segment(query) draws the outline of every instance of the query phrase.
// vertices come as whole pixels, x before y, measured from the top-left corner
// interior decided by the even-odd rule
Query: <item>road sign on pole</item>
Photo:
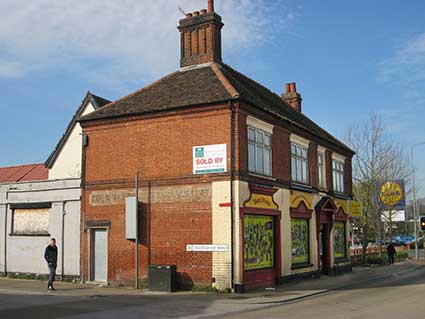
[[[362,207],[361,202],[353,200],[352,202],[351,200],[351,216],[355,218],[357,218],[361,217],[362,213]]]

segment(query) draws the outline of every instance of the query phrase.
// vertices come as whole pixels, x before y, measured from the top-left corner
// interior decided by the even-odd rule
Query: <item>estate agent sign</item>
[[[222,173],[227,171],[227,161],[226,144],[218,144],[214,145],[198,146],[193,147],[193,174],[201,174]]]

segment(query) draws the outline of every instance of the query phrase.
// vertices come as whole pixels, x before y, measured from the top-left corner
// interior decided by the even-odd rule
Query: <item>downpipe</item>
[[[234,111],[233,102],[229,100],[229,106],[231,115],[230,118],[230,203],[231,225],[231,285],[233,292],[235,288],[234,279],[234,240],[234,199],[233,190],[234,168],[234,149],[233,151],[234,145]]]
[[[67,203],[65,200],[62,204],[62,223],[61,228],[62,226],[61,233],[61,276],[61,280],[64,281],[64,264],[65,246],[65,242],[64,244],[65,236],[65,217],[67,213],[65,208]]]
[[[18,188],[10,188],[10,187],[6,189],[5,204],[5,210],[4,229],[4,267],[3,272],[4,270],[4,276],[6,277],[8,273],[7,264],[7,247],[8,231],[7,233],[8,227],[8,223],[9,203],[9,194],[11,190],[15,190]]]
[[[7,232],[8,226],[7,228],[8,218],[8,206],[9,208],[8,199],[8,195],[9,189],[6,190],[5,209],[4,230],[4,267],[3,271],[5,278],[7,275]]]

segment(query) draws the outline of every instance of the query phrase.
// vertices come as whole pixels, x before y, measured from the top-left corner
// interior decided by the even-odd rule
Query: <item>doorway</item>
[[[90,280],[97,282],[107,282],[107,229],[92,229],[91,234],[91,276]]]
[[[319,236],[319,270],[324,274],[329,274],[330,268],[330,259],[331,261],[330,252],[330,234],[331,224],[325,223],[321,223],[320,225]]]

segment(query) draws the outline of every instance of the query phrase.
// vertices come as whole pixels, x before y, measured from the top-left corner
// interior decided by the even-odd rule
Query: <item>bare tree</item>
[[[360,229],[363,246],[363,250],[362,261],[366,262],[366,249],[370,238],[375,237],[376,240],[380,239],[382,234],[382,228],[381,224],[382,214],[382,209],[378,203],[377,190],[377,185],[386,180],[403,179],[407,179],[409,175],[408,165],[404,150],[400,144],[394,141],[390,133],[386,128],[381,117],[375,113],[371,113],[368,122],[361,125],[355,125],[349,129],[347,136],[347,144],[357,153],[353,159],[353,191],[354,195],[362,204],[363,209],[362,216],[355,224]],[[390,225],[389,226],[392,230],[392,216],[389,217]]]

